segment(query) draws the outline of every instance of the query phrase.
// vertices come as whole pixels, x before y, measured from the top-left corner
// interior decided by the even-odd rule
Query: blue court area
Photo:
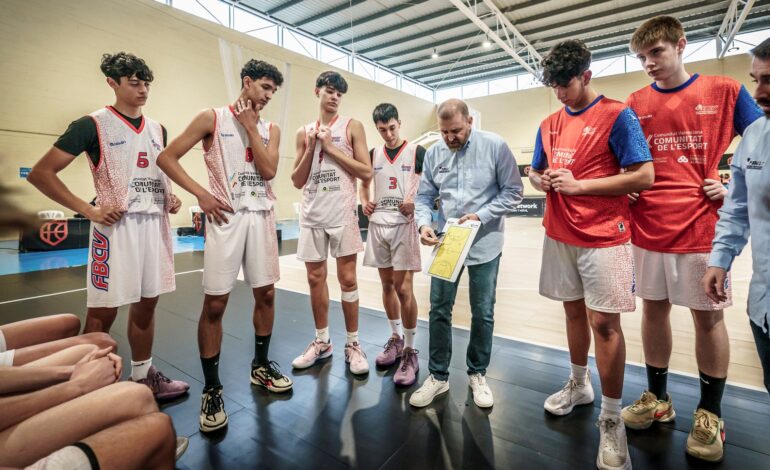
[[[16,274],[37,271],[66,268],[81,266],[87,263],[88,252],[87,248],[55,251],[20,253],[17,240],[0,241],[0,275]],[[174,254],[196,251],[202,251],[204,246],[204,238],[199,236],[174,236]],[[295,220],[277,221],[277,227],[281,232],[282,240],[298,239],[298,222]]]

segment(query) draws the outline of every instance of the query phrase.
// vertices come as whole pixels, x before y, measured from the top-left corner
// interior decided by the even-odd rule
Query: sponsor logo
[[[109,239],[97,229],[93,228],[93,239],[91,247],[91,254],[92,260],[90,268],[92,285],[97,289],[107,291],[109,282],[109,264],[108,264],[110,253]]]
[[[382,170],[384,168],[381,166],[377,166],[373,168],[374,173],[375,172],[378,172]]]
[[[638,116],[638,118],[640,121],[643,120],[650,119],[654,116],[651,114],[647,114],[649,115]]]
[[[751,169],[752,170],[761,170],[764,166],[765,162],[764,161],[756,160],[752,160],[749,156],[747,159],[747,163],[746,168],[747,170]]]
[[[679,157],[678,156],[677,162],[682,163],[689,163],[689,159],[685,156],[683,155]]]
[[[159,144],[153,139],[151,139],[151,144],[156,151],[160,151],[162,150],[162,146]]]
[[[624,233],[626,230],[624,222],[623,223],[622,221],[617,224],[619,232]]]
[[[402,165],[401,168],[402,171],[406,172],[410,172],[412,168],[412,166]]]
[[[450,169],[447,167],[440,166],[438,169],[438,173],[440,174],[445,173],[449,173]]]
[[[229,138],[230,137],[234,137],[234,134],[230,133],[226,133],[220,132],[220,136]]]
[[[332,141],[334,143],[340,143],[342,140],[341,136],[332,136],[331,142]]]
[[[595,134],[597,129],[594,127],[587,126],[583,128],[582,132],[582,136],[590,136]]]
[[[651,134],[647,136],[646,141],[648,145],[649,148],[652,149],[652,145],[651,143],[653,136],[653,134]]]
[[[109,146],[114,147],[122,145],[126,143],[125,139],[120,141],[116,142],[109,142]]]
[[[45,243],[52,247],[58,245],[68,237],[68,226],[66,220],[53,220],[42,225],[39,231],[40,239]]]
[[[719,105],[708,105],[698,104],[695,108],[696,115],[712,115],[717,114]]]

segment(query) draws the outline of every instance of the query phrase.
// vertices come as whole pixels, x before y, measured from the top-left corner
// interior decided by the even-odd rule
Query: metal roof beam
[[[411,26],[449,14],[457,12],[456,8],[447,8],[445,9],[439,10],[433,13],[427,14],[411,20],[368,33],[356,37],[351,40],[342,41],[337,44],[341,46],[347,45],[354,41],[359,42],[379,36]]]
[[[294,23],[294,26],[299,27],[311,23],[327,16],[335,14],[345,10],[351,7],[365,2],[367,0],[351,0],[343,4],[337,5],[337,6],[300,20]]]
[[[724,19],[716,36],[717,58],[723,59],[727,51],[731,46],[736,35],[740,29],[754,4],[756,0],[732,0],[729,6]]]
[[[265,12],[266,14],[271,16],[283,10],[291,7],[305,0],[288,0],[277,6]]]
[[[527,70],[535,76],[539,76],[541,56],[527,40],[513,25],[491,0],[483,0],[484,3],[494,16],[497,23],[496,29],[502,33],[503,37],[500,36],[497,31],[491,29],[479,17],[476,13],[464,4],[462,0],[448,0],[454,5],[485,33],[492,40],[496,43]]]
[[[416,5],[427,2],[429,0],[410,0],[406,2],[386,9],[359,19],[352,20],[352,25],[360,25],[374,21],[388,15],[393,14]],[[323,37],[343,31],[351,27],[350,23],[323,31],[316,35],[320,37]],[[355,38],[356,42],[362,39]]]

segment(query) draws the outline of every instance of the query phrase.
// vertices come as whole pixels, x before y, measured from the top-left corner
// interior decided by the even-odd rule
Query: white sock
[[[390,324],[393,335],[397,335],[400,339],[403,335],[402,330],[401,319],[396,319],[398,320],[389,320],[389,324]]]
[[[347,337],[346,344],[358,343],[359,342],[359,338],[358,331],[353,331],[355,332],[347,332]]]
[[[327,325],[327,327],[320,329],[316,329],[316,339],[322,342],[330,343],[329,327]]]
[[[579,385],[585,385],[586,381],[589,371],[588,366],[582,366],[571,363],[571,378]]]
[[[404,328],[404,335],[405,347],[409,348],[414,349],[415,338],[417,329],[416,327],[414,328]]]
[[[150,368],[152,365],[152,356],[148,359],[143,361],[131,361],[131,376],[132,380],[136,381],[146,379]]]
[[[600,417],[610,417],[617,418],[621,415],[622,400],[621,398],[615,399],[602,395],[601,410]]]

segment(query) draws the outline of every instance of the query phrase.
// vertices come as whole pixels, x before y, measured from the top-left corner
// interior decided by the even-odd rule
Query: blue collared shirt
[[[465,265],[477,265],[493,260],[502,252],[505,217],[522,200],[523,186],[514,156],[504,140],[494,133],[476,130],[471,130],[468,140],[464,146],[456,152],[450,149],[443,140],[430,147],[425,156],[419,190],[414,203],[418,227],[431,224],[431,214],[435,199],[439,197],[439,214],[438,227],[442,228],[448,218],[458,218],[475,212],[482,224],[465,261]]]
[[[746,128],[741,141],[733,157],[731,167],[732,175],[728,194],[722,207],[719,211],[719,219],[708,265],[729,270],[735,257],[742,251],[751,236],[753,274],[749,285],[748,312],[752,322],[763,329],[767,334],[770,321],[770,118],[759,118]]]

